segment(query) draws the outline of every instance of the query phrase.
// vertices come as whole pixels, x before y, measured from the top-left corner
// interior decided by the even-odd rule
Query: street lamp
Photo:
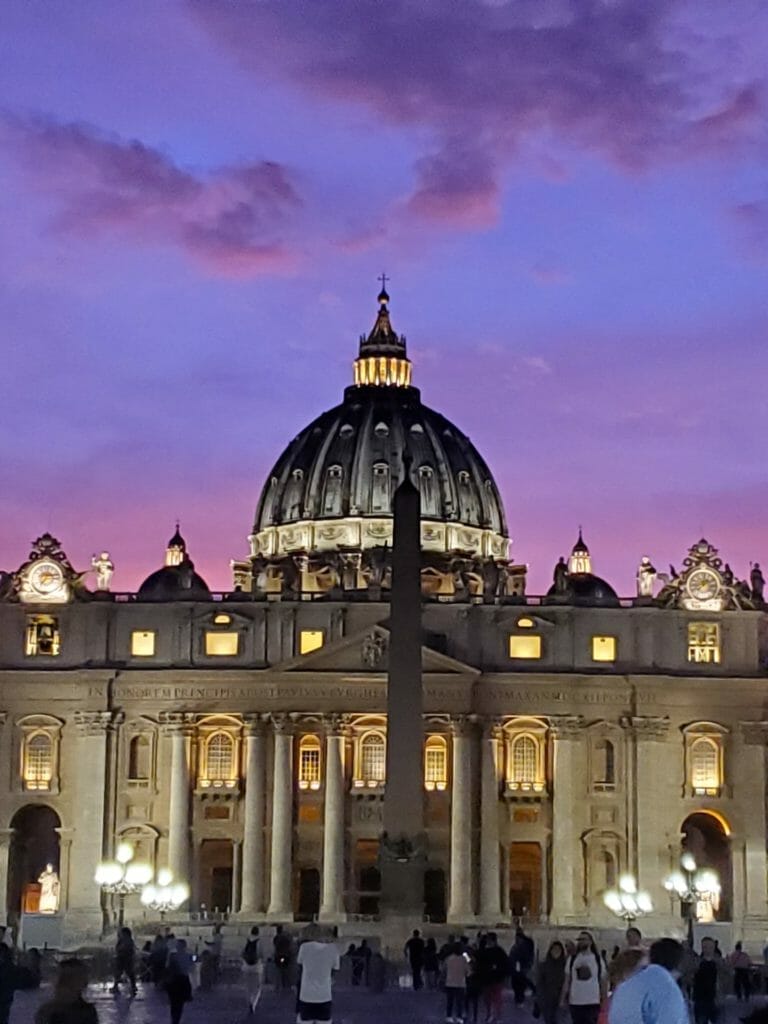
[[[118,897],[118,927],[123,928],[125,901],[127,896],[139,891],[152,877],[152,867],[147,863],[134,861],[134,849],[129,843],[121,842],[117,847],[114,860],[101,861],[97,866],[95,874],[95,882],[105,892]]]
[[[713,904],[721,892],[721,886],[716,872],[710,869],[698,869],[694,856],[686,850],[681,857],[680,863],[681,869],[670,874],[663,882],[664,887],[672,897],[677,898],[680,902],[687,920],[687,935],[689,943],[693,948],[694,934],[694,921],[698,919],[697,904],[704,902]]]
[[[158,872],[156,882],[152,883],[148,880],[142,889],[140,898],[143,905],[149,909],[158,911],[162,920],[168,912],[177,910],[181,905],[189,899],[190,892],[189,887],[185,882],[174,882],[172,873],[167,867]]]
[[[620,877],[618,888],[609,890],[604,895],[604,903],[615,915],[623,920],[627,925],[631,925],[640,917],[652,912],[653,907],[650,895],[644,891],[638,891],[636,880],[631,874],[625,874]]]

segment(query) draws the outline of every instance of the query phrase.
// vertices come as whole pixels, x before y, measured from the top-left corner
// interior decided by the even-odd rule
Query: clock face
[[[34,592],[44,597],[48,597],[61,590],[64,583],[64,576],[61,566],[54,562],[45,560],[36,564],[30,569],[28,578],[30,587]]]
[[[702,568],[691,573],[686,583],[686,588],[691,597],[698,601],[710,601],[717,598],[721,587],[720,578],[713,570]]]

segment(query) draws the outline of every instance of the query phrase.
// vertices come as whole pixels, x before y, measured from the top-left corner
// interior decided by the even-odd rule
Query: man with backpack
[[[577,939],[576,950],[567,963],[562,1003],[569,1006],[572,1024],[597,1024],[601,1004],[607,993],[607,974],[591,934],[587,931],[581,931]]]
[[[242,964],[242,972],[250,1013],[254,1013],[260,999],[262,988],[262,959],[260,954],[259,937],[259,927],[253,926],[241,954]]]

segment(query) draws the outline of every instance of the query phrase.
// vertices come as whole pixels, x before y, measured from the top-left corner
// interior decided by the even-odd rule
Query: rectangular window
[[[149,657],[155,655],[155,637],[156,635],[154,631],[145,631],[133,630],[131,636],[131,655],[135,657]]]
[[[322,630],[301,630],[299,640],[299,654],[305,655],[322,647],[324,643],[324,634]]]
[[[541,637],[537,635],[509,635],[509,654],[510,658],[519,659],[537,659],[541,658]]]
[[[29,656],[57,656],[60,652],[60,635],[57,618],[46,615],[34,615],[27,618],[25,653]]]
[[[592,660],[598,662],[612,662],[616,660],[616,638],[611,636],[592,636]]]
[[[232,656],[237,655],[239,643],[239,634],[235,632],[206,632],[205,637],[205,653],[209,656]]]
[[[689,623],[688,628],[688,661],[692,663],[709,664],[719,664],[721,660],[720,626],[716,623]]]
[[[310,788],[315,789],[319,788],[320,782],[320,748],[312,746],[302,748],[300,752],[299,783],[301,788]]]

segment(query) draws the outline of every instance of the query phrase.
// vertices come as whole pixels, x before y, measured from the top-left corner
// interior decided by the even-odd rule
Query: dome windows
[[[375,463],[372,468],[371,510],[374,512],[382,512],[389,513],[391,508],[390,491],[390,474],[389,465],[385,463]]]
[[[328,515],[342,515],[342,487],[343,471],[341,465],[332,465],[327,469],[324,489],[323,502],[323,514]]]
[[[386,423],[382,422],[378,422],[374,428],[375,434],[380,437],[385,437],[389,435],[389,428]]]
[[[419,469],[418,474],[420,495],[421,499],[421,511],[422,515],[438,517],[439,513],[437,489],[435,485],[435,476],[432,467],[423,464]]]
[[[470,474],[465,470],[460,470],[457,476],[458,482],[463,486],[468,486],[470,482]]]
[[[410,432],[415,435],[424,435],[424,430],[423,426],[419,423],[414,423],[410,428]]]
[[[340,428],[339,433],[342,438],[348,438],[355,433],[354,427],[351,424],[345,423]]]

